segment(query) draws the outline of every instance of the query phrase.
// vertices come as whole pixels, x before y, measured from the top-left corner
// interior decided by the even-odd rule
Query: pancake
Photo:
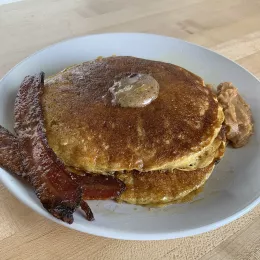
[[[217,139],[221,140],[217,149],[213,162],[206,167],[188,171],[183,171],[178,169],[170,170],[164,170],[144,172],[135,171],[116,173],[116,177],[125,183],[126,189],[117,200],[120,202],[125,202],[138,205],[161,206],[164,204],[175,203],[182,203],[189,194],[200,189],[206,182],[210,176],[213,170],[215,165],[224,155],[226,145],[226,141],[221,132]]]
[[[203,149],[199,152],[194,155],[194,156],[190,157],[190,160],[187,160],[183,162],[183,167],[180,167],[177,169],[187,171],[194,170],[206,167],[218,158],[220,158],[219,157],[221,153],[221,159],[224,154],[226,141],[225,131],[226,130],[222,127],[217,136],[212,143],[212,144]]]
[[[154,206],[171,203],[177,200],[180,200],[186,196],[193,191],[198,189],[205,184],[205,183],[210,176],[214,168],[214,162],[207,167],[191,171],[172,170],[144,172],[133,171],[126,173],[121,173],[117,174],[118,178],[125,183],[126,189],[120,196],[117,200],[119,202],[126,202],[131,204],[142,205],[150,205]]]
[[[217,101],[215,94],[205,86],[201,78],[182,68],[171,64],[155,61],[146,60],[132,57],[110,57],[80,64],[68,68],[46,80],[44,92],[42,100],[48,143],[57,155],[68,166],[93,173],[111,174],[111,172],[136,170],[143,171],[151,171],[163,169],[174,169],[179,168],[189,170],[194,170],[190,165],[199,161],[202,153],[213,145],[224,119],[222,110]],[[141,108],[123,108],[112,104],[104,99],[116,78],[126,76],[130,73],[138,73],[149,74],[159,83],[160,89],[158,97],[150,104]],[[195,167],[203,167],[211,163],[211,158],[205,163]]]

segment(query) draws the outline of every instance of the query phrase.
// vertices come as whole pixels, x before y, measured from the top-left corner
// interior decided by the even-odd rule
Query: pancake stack
[[[71,171],[78,173],[87,172],[92,174],[113,175],[125,183],[126,189],[119,197],[117,201],[140,205],[157,205],[184,200],[188,195],[202,187],[210,176],[217,161],[221,159],[225,151],[226,142],[222,124],[224,120],[224,114],[213,91],[205,85],[202,79],[196,75],[180,67],[166,63],[130,57],[123,57],[119,56],[99,59],[70,67],[51,77],[46,79],[42,100],[47,138],[50,146],[57,155]],[[123,107],[113,103],[110,91],[116,80],[138,74],[148,75],[157,81],[160,87],[158,97],[149,104],[142,107]]]

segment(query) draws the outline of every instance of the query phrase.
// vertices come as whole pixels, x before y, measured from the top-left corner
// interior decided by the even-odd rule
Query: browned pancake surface
[[[58,156],[68,165],[77,168],[94,172],[126,170],[149,170],[159,168],[168,163],[197,152],[210,143],[218,121],[218,105],[214,95],[208,88],[204,87],[202,79],[188,71],[175,65],[131,57],[110,57],[73,66],[47,80],[43,98],[43,104],[48,140],[50,145]],[[155,78],[161,87],[158,98],[144,108],[124,108],[115,106],[101,98],[107,95],[109,89],[113,84],[115,79],[129,74],[130,73],[138,73],[149,74]]]

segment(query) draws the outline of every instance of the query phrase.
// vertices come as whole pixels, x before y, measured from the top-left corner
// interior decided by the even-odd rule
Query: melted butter
[[[120,105],[122,107],[143,107],[149,104],[158,97],[159,91],[159,85],[157,81],[151,76],[147,74],[132,74],[119,80],[114,82],[114,84],[109,90],[112,95],[112,104],[116,105]]]

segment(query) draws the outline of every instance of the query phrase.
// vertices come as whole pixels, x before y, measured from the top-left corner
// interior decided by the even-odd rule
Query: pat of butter
[[[116,105],[120,105],[122,107],[143,107],[149,104],[158,97],[159,93],[159,85],[157,81],[150,75],[146,74],[131,74],[130,76],[124,77],[117,81],[115,81],[113,85],[109,90],[112,95],[112,104]]]

